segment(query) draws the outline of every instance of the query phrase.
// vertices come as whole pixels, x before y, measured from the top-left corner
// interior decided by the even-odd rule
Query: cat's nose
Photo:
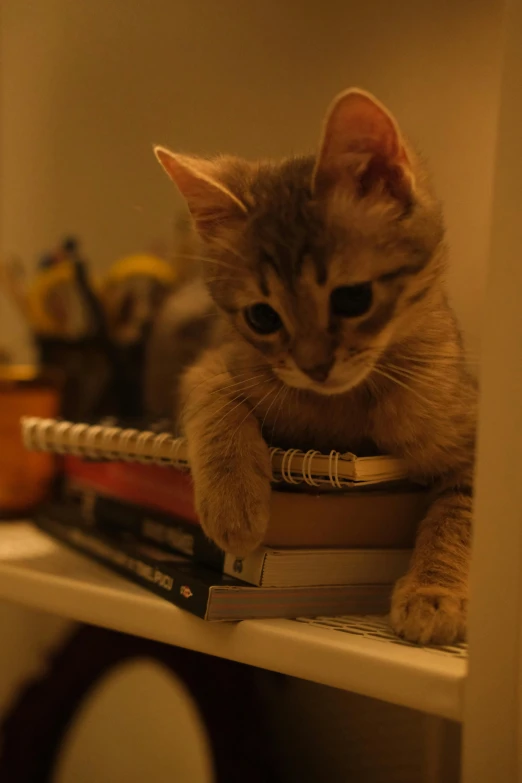
[[[302,371],[307,375],[313,380],[321,383],[327,380],[329,374],[332,367],[332,362],[331,361],[319,364],[312,367],[301,367]]]
[[[320,383],[324,382],[328,377],[335,360],[334,346],[332,344],[331,338],[327,335],[317,335],[313,334],[310,338],[305,335],[300,335],[292,351],[292,356],[298,368],[310,378],[314,381]]]

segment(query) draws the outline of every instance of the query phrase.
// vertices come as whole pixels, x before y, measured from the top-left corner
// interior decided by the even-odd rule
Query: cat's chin
[[[330,396],[346,394],[352,390],[363,381],[367,374],[365,373],[359,377],[351,381],[342,383],[338,382],[325,382],[320,384],[312,383],[308,388],[316,394],[324,396]]]
[[[275,371],[276,374],[285,385],[289,387],[311,392],[317,395],[324,396],[332,396],[346,394],[362,383],[370,372],[370,368],[363,368],[359,372],[355,373],[348,379],[329,379],[323,382],[315,382],[304,375],[296,377],[292,374],[290,378],[284,373]]]

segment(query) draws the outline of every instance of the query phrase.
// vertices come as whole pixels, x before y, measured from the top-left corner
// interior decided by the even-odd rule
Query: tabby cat
[[[397,584],[392,597],[391,622],[398,635],[423,643],[450,643],[465,636],[477,389],[466,368],[458,327],[446,295],[444,281],[447,254],[442,213],[420,159],[402,135],[393,116],[370,94],[354,88],[339,95],[328,110],[317,155],[274,161],[251,162],[228,156],[207,160],[155,148],[156,156],[185,198],[198,233],[206,285],[218,311],[219,347],[207,350],[185,375],[183,424],[188,440],[198,508],[204,530],[223,548],[241,556],[261,542],[271,511],[269,444],[306,449],[391,453],[406,458],[412,479],[433,485],[433,502],[420,528],[409,571]]]

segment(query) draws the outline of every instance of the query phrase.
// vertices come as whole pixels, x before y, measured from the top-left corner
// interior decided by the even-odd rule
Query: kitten
[[[317,156],[253,163],[231,157],[208,160],[176,154],[158,146],[156,156],[185,198],[201,240],[207,286],[220,314],[220,347],[206,352],[188,372],[184,382],[186,403],[183,420],[195,483],[197,508],[205,530],[220,546],[240,556],[261,542],[270,514],[270,465],[268,443],[305,449],[393,453],[407,459],[412,480],[429,481],[435,487],[432,505],[420,528],[409,571],[394,587],[390,621],[400,636],[423,643],[450,643],[465,636],[471,516],[476,389],[465,367],[459,331],[444,288],[446,253],[442,213],[417,155],[403,137],[392,115],[370,94],[353,89],[339,95],[328,111]]]

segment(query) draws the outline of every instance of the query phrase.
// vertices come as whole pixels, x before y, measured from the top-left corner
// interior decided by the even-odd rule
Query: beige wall
[[[97,269],[159,237],[169,237],[174,195],[151,156],[151,142],[158,141],[196,152],[232,151],[249,156],[280,155],[314,148],[323,109],[337,90],[356,83],[377,93],[394,110],[404,126],[429,157],[445,206],[454,261],[449,281],[466,331],[475,343],[479,328],[478,305],[483,285],[488,228],[498,74],[499,1],[493,0],[417,0],[320,3],[274,0],[253,3],[242,0],[113,0],[2,0],[2,120],[0,204],[1,250],[18,252],[31,261],[66,231],[79,233]],[[0,330],[7,330],[17,350],[23,347],[25,332],[4,300],[0,300]]]

